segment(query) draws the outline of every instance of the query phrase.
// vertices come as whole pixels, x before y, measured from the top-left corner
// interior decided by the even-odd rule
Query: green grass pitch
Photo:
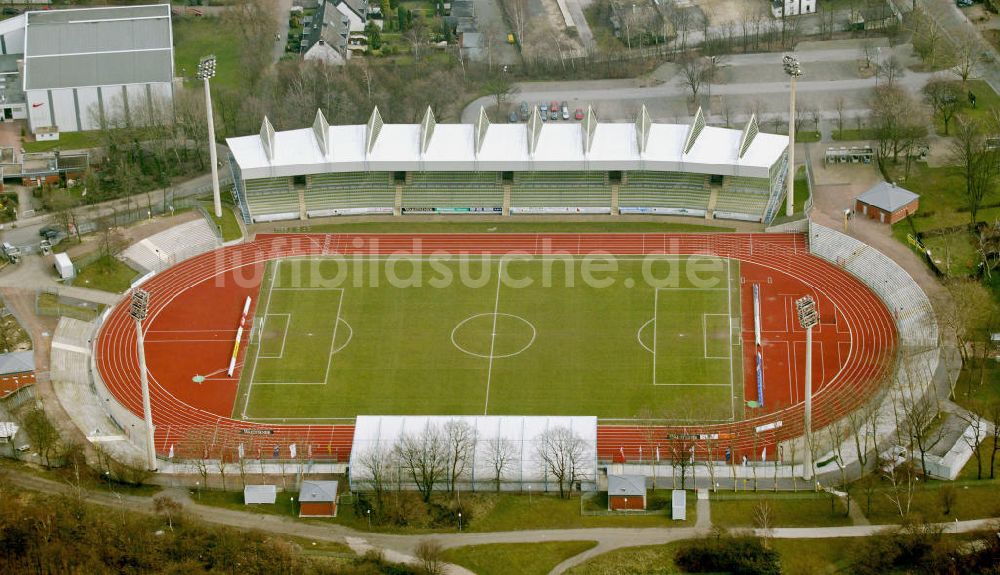
[[[330,422],[363,414],[595,415],[605,420],[630,419],[642,414],[671,421],[730,421],[742,418],[743,387],[738,262],[719,258],[663,256],[651,259],[635,256],[588,262],[581,258],[476,258],[464,261],[429,257],[369,259],[288,259],[270,263],[263,280],[233,416],[259,421]]]

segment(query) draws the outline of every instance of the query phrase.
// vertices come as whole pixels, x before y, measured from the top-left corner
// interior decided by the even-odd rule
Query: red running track
[[[342,460],[349,456],[354,425],[301,425],[252,423],[228,417],[233,411],[245,345],[239,350],[238,369],[232,378],[225,375],[245,297],[257,295],[265,261],[290,256],[420,254],[437,252],[483,254],[609,253],[614,254],[708,254],[740,260],[746,399],[755,399],[752,283],[761,285],[765,389],[764,407],[746,410],[743,420],[725,424],[658,427],[601,424],[598,428],[598,454],[601,459],[649,459],[655,451],[694,447],[703,457],[707,450],[759,457],[765,447],[771,460],[779,453],[773,446],[802,434],[802,405],[804,334],[796,325],[792,301],[808,293],[816,298],[822,322],[814,332],[814,429],[822,427],[861,405],[877,389],[884,360],[895,348],[896,332],[890,313],[868,288],[845,271],[808,253],[804,235],[790,234],[288,234],[258,236],[254,242],[223,248],[185,261],[151,278],[142,287],[151,293],[151,305],[145,329],[157,450],[165,455],[173,445],[178,456],[211,453],[234,457],[237,444],[243,444],[248,457],[288,457],[288,445],[297,443],[299,457]],[[133,413],[142,414],[133,326],[125,300],[111,311],[97,338],[95,351],[100,375],[114,396]],[[780,426],[755,434],[754,428],[778,422]],[[194,375],[207,376],[202,384],[192,382]]]

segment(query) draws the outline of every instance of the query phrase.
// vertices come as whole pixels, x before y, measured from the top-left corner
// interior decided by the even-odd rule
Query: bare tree
[[[688,54],[684,54],[679,60],[682,82],[691,92],[692,96],[692,100],[697,101],[698,94],[702,85],[705,80],[708,67],[705,58]]]
[[[773,530],[775,519],[775,511],[771,503],[765,499],[760,499],[755,505],[753,509],[753,516],[754,526],[759,530],[761,538],[765,548],[769,548],[771,538],[773,534]]]
[[[966,202],[970,212],[971,223],[975,225],[980,207],[984,199],[994,186],[998,169],[998,153],[987,144],[984,127],[974,119],[958,118],[955,137],[951,145],[951,160],[957,166],[965,181]]]
[[[962,434],[962,440],[972,451],[977,463],[977,480],[982,479],[983,470],[982,451],[981,449],[983,440],[987,437],[989,423],[980,414],[975,411],[963,411],[958,414],[959,418],[968,425],[967,432]]]
[[[968,80],[974,78],[978,71],[979,59],[979,54],[978,43],[974,37],[970,36],[966,36],[959,41],[953,52],[954,64],[951,69],[951,72],[960,79],[962,88],[965,89]]]
[[[446,437],[448,456],[448,470],[447,483],[449,492],[455,492],[457,484],[469,469],[476,442],[476,433],[472,426],[463,420],[450,420],[444,424],[444,433]]]
[[[395,447],[395,452],[401,467],[410,477],[421,494],[424,502],[429,502],[435,485],[443,480],[447,480],[448,472],[448,448],[447,439],[440,429],[435,424],[427,423],[423,430],[416,434],[409,434],[401,436]]]
[[[30,438],[47,468],[52,466],[51,458],[58,456],[60,452],[62,444],[59,432],[41,408],[32,408],[25,413],[21,419],[24,429]]]
[[[361,479],[360,483],[366,486],[375,495],[376,512],[380,513],[384,508],[385,502],[384,498],[391,485],[395,464],[393,452],[378,445],[374,445],[356,456],[356,463]]]
[[[577,434],[569,428],[559,426],[548,429],[537,437],[537,455],[543,466],[545,474],[554,478],[558,485],[560,497],[564,498],[568,497],[584,463],[588,448],[584,440]]]
[[[988,418],[992,423],[992,444],[990,456],[990,472],[989,477],[991,480],[995,478],[996,458],[998,451],[1000,451],[1000,401],[995,401],[990,403],[986,410]]]
[[[838,117],[838,132],[843,132],[845,104],[845,100],[842,96],[838,96],[835,103],[835,107]]]
[[[949,126],[953,117],[961,108],[962,104],[963,90],[957,81],[947,80],[939,76],[935,76],[923,87],[924,100],[941,120],[943,124],[945,137],[949,134]]]
[[[907,91],[897,86],[882,85],[876,89],[870,104],[869,122],[874,133],[880,158],[892,157],[893,162],[897,162],[899,154],[907,151],[927,135],[927,123],[922,112],[922,108]]]
[[[901,519],[909,514],[913,499],[917,482],[916,471],[911,460],[907,459],[898,465],[893,461],[880,461],[879,463],[884,479],[891,485],[884,495],[893,503]]]
[[[440,541],[433,539],[422,539],[417,545],[414,552],[415,556],[419,560],[422,571],[425,575],[440,575],[444,572],[445,562],[443,558],[444,549]]]
[[[502,483],[506,474],[514,468],[518,458],[515,444],[507,438],[501,437],[496,437],[485,442],[485,451],[484,456],[493,474],[493,479],[496,491],[499,492]]]
[[[180,517],[183,511],[183,506],[168,495],[161,494],[156,496],[153,501],[154,503],[154,509],[157,514],[164,516],[167,520],[169,529],[173,532],[173,525],[174,519]]]
[[[492,75],[486,82],[483,87],[495,100],[498,112],[501,111],[504,104],[508,98],[518,93],[519,89],[508,79],[507,74],[501,72]]]

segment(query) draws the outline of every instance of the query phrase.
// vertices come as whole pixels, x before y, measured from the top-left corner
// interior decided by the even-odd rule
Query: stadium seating
[[[267,216],[289,216],[297,219],[299,212],[298,194],[290,186],[289,178],[270,178],[270,179],[245,180],[245,193],[251,215],[255,221],[264,221],[272,219]]]
[[[305,196],[306,210],[311,214],[318,211],[340,209],[393,208],[395,189],[390,172],[344,172],[342,173],[328,173],[309,176]]]
[[[717,212],[735,212],[755,216],[758,220],[763,217],[763,213],[768,203],[769,196],[758,194],[752,194],[728,191],[724,189],[719,191],[714,209]]]
[[[627,173],[626,181],[619,189],[619,207],[675,208],[680,209],[707,210],[710,195],[707,175],[676,172],[657,172],[637,171]]]
[[[511,193],[511,206],[532,208],[553,207],[602,207],[607,208],[611,206],[611,190],[606,178],[606,172],[577,172],[515,172]]]
[[[150,271],[158,271],[175,264],[180,261],[217,248],[222,243],[205,219],[200,218],[178,225],[153,235],[130,246],[120,254],[120,259],[127,262],[133,267]]]
[[[500,208],[503,203],[503,191],[498,172],[411,172],[411,182],[404,187],[402,198],[402,208]]]

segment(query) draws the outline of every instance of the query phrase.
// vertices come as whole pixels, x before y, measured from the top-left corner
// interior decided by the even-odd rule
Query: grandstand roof
[[[499,124],[480,122],[485,130],[477,153],[477,133],[473,124],[434,124],[430,133],[419,124],[383,124],[376,110],[368,124],[329,126],[326,154],[314,129],[298,129],[275,132],[273,149],[269,154],[260,135],[227,138],[227,143],[244,180],[332,172],[363,171],[407,171],[634,170],[641,169],[694,172],[733,176],[770,177],[769,170],[783,155],[787,147],[787,136],[755,133],[748,139],[743,130],[705,126],[695,129],[683,124],[641,123],[649,126],[644,150],[640,152],[635,123],[601,123],[594,120],[592,137],[587,140],[584,123],[566,122]],[[530,126],[536,126],[536,140],[529,141]]]

